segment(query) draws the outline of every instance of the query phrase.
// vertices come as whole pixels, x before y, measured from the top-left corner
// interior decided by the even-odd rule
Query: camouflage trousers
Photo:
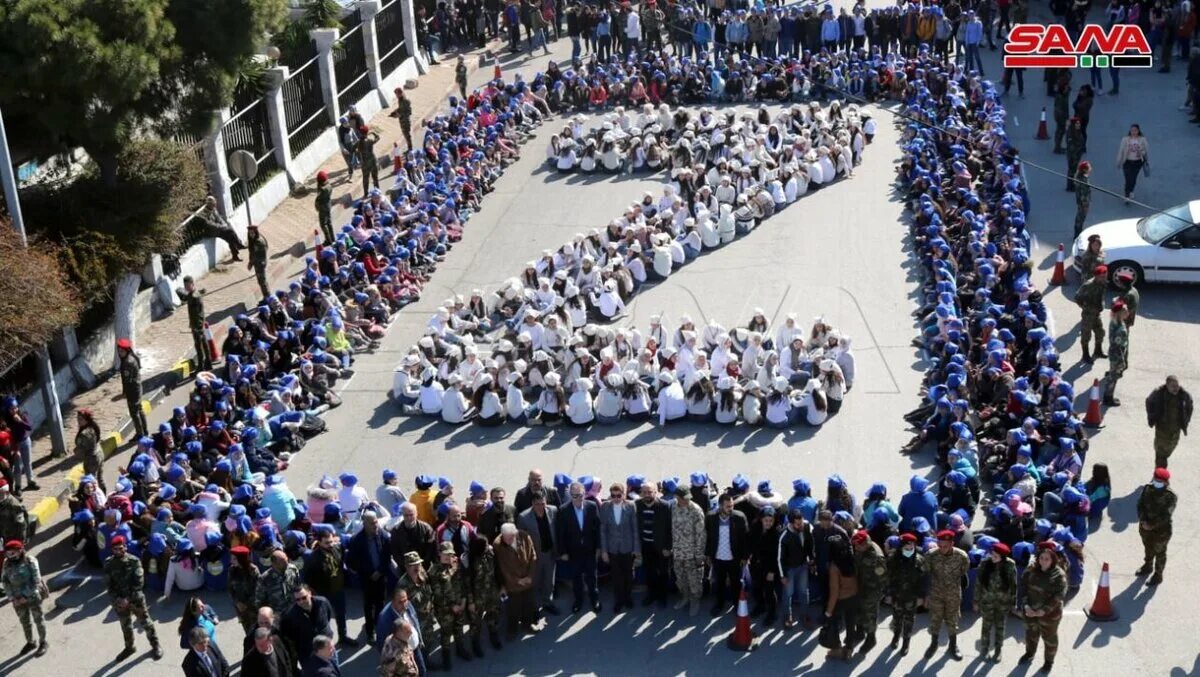
[[[470,614],[469,621],[471,628],[472,637],[481,637],[485,624],[491,634],[497,633],[498,629],[501,607],[499,597],[495,597],[483,603],[476,602],[475,611]]]
[[[704,569],[705,564],[703,558],[681,558],[675,557],[672,562],[677,586],[681,595],[689,601],[700,599],[703,593]]]
[[[149,617],[145,596],[139,595],[128,598],[129,604],[123,611],[117,607],[116,611],[126,646],[133,647],[134,643],[133,621],[135,616],[152,647],[160,645],[154,623]]]
[[[1155,453],[1155,466],[1164,468],[1168,467],[1169,458],[1177,446],[1180,440],[1180,429],[1177,428],[1173,429],[1160,425],[1155,428],[1154,444],[1153,442]]]
[[[45,641],[46,635],[42,602],[40,601],[30,601],[19,607],[13,605],[21,625],[27,642],[33,642],[33,628],[36,627],[39,640]]]
[[[443,650],[449,650],[455,638],[462,635],[467,617],[465,612],[462,614],[455,614],[451,613],[437,614],[437,620],[440,633],[441,645]]]
[[[918,605],[918,598],[908,598],[892,597],[892,618],[890,626],[893,633],[906,637],[911,637]]]
[[[1096,347],[1103,348],[1104,340],[1106,336],[1104,326],[1099,313],[1095,313],[1084,311],[1081,315],[1081,332],[1080,337],[1081,345],[1086,351],[1093,334],[1096,338]]]
[[[957,635],[958,627],[961,616],[961,594],[955,595],[936,595],[928,597],[926,602],[929,613],[929,629],[931,634],[937,638],[943,623],[946,627],[948,635]]]
[[[1167,560],[1167,548],[1172,535],[1170,527],[1160,527],[1152,530],[1139,529],[1144,551],[1144,563],[1153,566],[1155,574],[1162,574]]]
[[[1061,613],[1057,613],[1052,617],[1025,617],[1025,636],[1026,654],[1032,655],[1036,653],[1039,637],[1045,646],[1044,661],[1051,664],[1054,660],[1058,649],[1058,627],[1061,620]]]
[[[878,616],[882,594],[863,593],[859,595],[859,605],[856,622],[861,631],[867,635],[874,635],[878,626]]]
[[[979,608],[981,624],[981,640],[985,648],[991,643],[997,647],[1001,646],[1005,638],[1006,619],[1009,608],[1003,604],[980,604]]]

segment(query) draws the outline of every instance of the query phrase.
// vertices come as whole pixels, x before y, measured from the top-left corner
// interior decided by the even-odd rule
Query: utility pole
[[[67,453],[66,437],[60,403],[51,362],[46,345],[36,350],[43,405],[46,411],[53,452],[58,455]],[[28,244],[20,205],[17,180],[13,169],[4,121],[0,111],[0,181],[3,185],[6,200],[10,217],[23,246],[27,248]]]

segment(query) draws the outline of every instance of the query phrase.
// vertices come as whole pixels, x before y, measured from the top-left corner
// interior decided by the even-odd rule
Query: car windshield
[[[1137,232],[1146,241],[1153,244],[1160,242],[1181,229],[1192,224],[1190,205],[1186,203],[1146,217],[1140,220],[1137,225]]]

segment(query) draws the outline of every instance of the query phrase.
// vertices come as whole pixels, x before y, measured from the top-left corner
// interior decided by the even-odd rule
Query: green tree
[[[74,325],[79,316],[81,304],[78,296],[68,282],[59,265],[56,247],[33,239],[28,248],[22,246],[6,214],[0,214],[0,269],[5,271],[0,277],[0,313],[5,319],[0,325],[0,370],[6,369],[29,353],[52,340],[57,330]]]
[[[283,21],[285,0],[8,0],[0,5],[0,105],[13,117],[12,128],[23,130],[39,151],[56,151],[81,145],[96,162],[103,185],[116,186],[121,169],[118,158],[129,141],[148,131],[206,133],[213,121],[212,111],[230,103],[242,62],[261,49],[267,35]]]

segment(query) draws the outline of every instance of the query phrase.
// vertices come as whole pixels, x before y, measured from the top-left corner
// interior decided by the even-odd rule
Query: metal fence
[[[316,57],[298,67],[282,85],[282,94],[288,143],[292,157],[296,156],[314,142],[330,125],[322,95],[320,73],[318,61]]]
[[[405,39],[405,29],[401,7],[401,0],[394,0],[380,10],[375,19],[378,47],[381,55],[380,62],[381,75],[386,77],[396,70],[410,55]]]
[[[367,70],[365,48],[361,24],[341,35],[338,48],[334,54],[334,66],[336,82],[339,88],[337,102],[340,114],[368,94],[371,88]]]
[[[246,150],[253,154],[258,164],[258,171],[256,177],[248,183],[238,179],[231,186],[234,205],[239,206],[264,185],[279,169],[272,142],[267,107],[261,98],[238,112],[223,126],[224,151],[227,156],[237,150]]]
[[[293,71],[297,70],[312,59],[316,57],[318,53],[315,43],[310,40],[294,49],[285,50],[279,62],[281,65],[286,66]]]

